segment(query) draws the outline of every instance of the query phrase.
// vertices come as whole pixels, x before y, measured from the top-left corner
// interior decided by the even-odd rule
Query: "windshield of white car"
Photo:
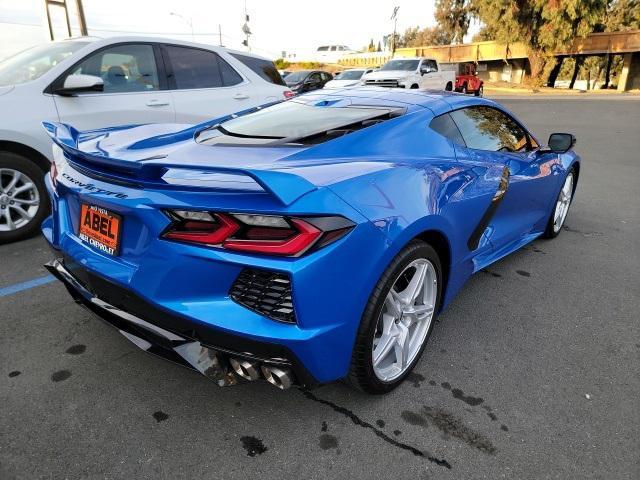
[[[361,78],[364,72],[364,70],[349,70],[340,73],[335,76],[333,80],[357,80]]]
[[[281,139],[295,139],[304,138],[318,133],[336,129],[375,118],[395,113],[399,109],[392,107],[376,107],[347,105],[343,107],[332,106],[326,102],[308,103],[292,100],[271,106],[243,116],[224,122],[217,128],[227,135],[242,137]]]
[[[413,71],[417,69],[419,64],[420,60],[392,60],[387,62],[384,66],[380,68],[380,71]]]
[[[88,42],[74,41],[66,41],[62,42],[52,43],[37,46],[23,51],[0,62],[0,87],[20,84],[35,80],[43,75],[58,64],[63,60],[89,43]]]

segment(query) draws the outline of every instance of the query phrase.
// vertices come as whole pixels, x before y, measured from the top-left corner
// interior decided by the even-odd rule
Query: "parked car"
[[[282,389],[295,384],[307,386],[343,379],[369,393],[388,393],[409,375],[426,346],[438,313],[448,305],[470,276],[541,236],[552,238],[560,234],[579,178],[580,158],[571,150],[576,139],[569,133],[552,134],[546,148],[515,118],[495,101],[452,94],[360,87],[352,89],[316,91],[275,105],[187,128],[173,124],[122,127],[81,132],[59,122],[45,125],[56,145],[55,166],[46,182],[54,207],[42,231],[57,254],[47,268],[65,284],[73,296],[143,349],[199,371],[222,385],[263,378]]]
[[[361,79],[364,74],[371,73],[374,69],[348,69],[343,71],[336,74],[333,79],[326,83],[324,87],[328,89],[335,88],[341,88],[354,86],[359,85]]]
[[[314,70],[301,70],[290,73],[284,80],[286,84],[295,94],[299,94],[323,88],[326,83],[330,81],[333,77],[330,73],[324,71]]]
[[[284,80],[284,78],[292,71],[284,70],[278,70],[278,72]]]
[[[460,92],[465,94],[470,93],[474,94],[476,96],[483,96],[483,80],[479,78],[476,69],[475,64],[471,63],[461,64],[460,71],[462,72],[456,76],[455,92]]]
[[[284,99],[292,95],[270,60],[249,53],[181,41],[139,37],[116,37],[103,40],[85,37],[46,44],[27,50],[0,63],[0,158],[0,243],[21,239],[35,232],[49,210],[42,173],[50,169],[51,148],[49,139],[41,124],[42,120],[70,122],[81,130],[127,124],[154,123],[195,123],[221,115]]]
[[[322,45],[324,46],[319,46],[314,54],[313,59],[318,62],[327,63],[337,63],[339,59],[348,54],[358,53],[357,51],[353,50],[347,46],[343,45]]]
[[[452,91],[455,81],[455,71],[441,69],[436,59],[422,58],[391,59],[377,71],[363,75],[361,83],[364,85],[396,88],[419,89],[430,89]]]

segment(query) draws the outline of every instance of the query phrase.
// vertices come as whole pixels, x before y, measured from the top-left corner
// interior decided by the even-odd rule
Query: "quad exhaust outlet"
[[[293,377],[290,369],[272,366],[262,365],[261,367],[262,373],[267,381],[280,389],[284,390],[290,388],[293,382]]]

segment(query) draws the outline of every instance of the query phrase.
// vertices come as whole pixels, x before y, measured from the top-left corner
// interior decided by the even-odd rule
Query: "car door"
[[[309,75],[305,81],[305,91],[311,91],[319,89],[323,87],[322,77],[320,72],[314,72]]]
[[[103,92],[93,92],[79,93],[73,96],[53,95],[60,120],[82,130],[129,124],[154,123],[172,123],[175,119],[171,95],[166,89],[157,60],[159,54],[151,43],[127,43],[108,46],[92,53],[80,61],[53,83],[62,86],[67,76],[71,74],[85,74],[101,77],[104,83]]]
[[[452,111],[450,115],[460,130],[466,146],[458,148],[461,154],[493,170],[497,167],[507,168],[504,172],[508,176],[506,193],[500,198],[500,202],[489,221],[486,232],[495,250],[507,248],[515,242],[523,241],[529,234],[539,233],[543,228],[547,218],[550,202],[558,183],[559,164],[557,155],[541,153],[535,140],[518,122],[505,112],[496,108],[485,106],[474,106]]]
[[[243,77],[227,62],[216,53],[209,50],[184,46],[172,45],[163,45],[162,49],[167,71],[167,78],[176,113],[176,121],[180,123],[198,123],[243,110],[251,107],[260,104],[259,92],[252,91],[250,82]]]
[[[421,76],[421,80],[420,82],[421,88],[434,89],[442,89],[442,73],[438,70],[438,66],[436,60],[427,59],[423,59],[420,69],[423,70],[424,68],[428,72]]]

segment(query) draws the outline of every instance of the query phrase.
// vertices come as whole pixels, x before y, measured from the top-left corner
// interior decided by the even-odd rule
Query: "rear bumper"
[[[173,313],[162,310],[123,288],[73,263],[70,259],[57,258],[44,266],[62,282],[76,302],[84,306],[114,328],[141,349],[175,363],[199,372],[222,386],[234,385],[249,379],[236,373],[231,362],[245,362],[256,367],[258,375],[268,377],[271,370],[287,373],[293,382],[304,387],[313,387],[319,384],[290,350],[281,345],[260,342],[218,331]]]

